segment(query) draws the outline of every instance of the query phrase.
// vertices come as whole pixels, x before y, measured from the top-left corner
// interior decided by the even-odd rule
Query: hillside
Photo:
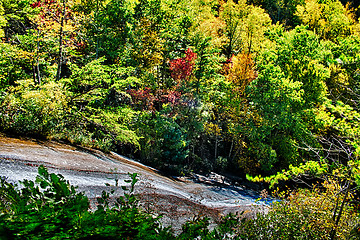
[[[0,132],[14,136],[24,136],[42,140],[51,140],[123,155],[172,176],[206,175],[214,172],[262,183],[268,192],[290,188],[290,193],[281,195],[285,200],[297,195],[306,206],[294,208],[306,212],[315,199],[329,199],[337,204],[324,211],[326,230],[319,228],[329,239],[343,238],[351,233],[349,229],[341,231],[339,225],[346,209],[358,214],[359,204],[360,141],[359,74],[360,33],[359,14],[356,1],[322,0],[194,0],[9,0],[0,0]]]

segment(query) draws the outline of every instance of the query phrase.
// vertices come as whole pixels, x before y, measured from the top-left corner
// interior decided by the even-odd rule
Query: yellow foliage
[[[3,27],[6,23],[6,20],[4,16],[3,17],[4,12],[1,0],[0,2],[0,38],[4,37],[4,32],[2,28],[2,25]]]
[[[246,1],[239,1],[235,4],[232,0],[222,4],[220,15],[220,19],[226,23],[226,34],[228,38],[228,44],[231,51],[236,53],[239,52],[243,52],[250,53],[257,52],[260,50],[266,39],[264,36],[264,32],[269,28],[271,24],[271,20],[268,14],[261,8],[246,4]]]
[[[326,3],[320,3],[316,0],[306,0],[304,6],[298,5],[296,15],[300,18],[303,24],[308,26],[324,39],[334,40],[338,37],[344,37],[350,35],[352,31],[352,26],[354,23],[354,15],[348,7],[344,7],[340,1],[330,1]]]
[[[45,84],[38,88],[34,87],[31,91],[31,87],[33,80],[29,80],[22,82],[20,86],[15,90],[22,92],[21,98],[26,101],[30,101],[35,102],[36,106],[37,106],[41,109],[43,114],[55,115],[62,113],[67,106],[67,96],[65,95],[61,84],[53,82],[48,82],[50,83]],[[28,88],[28,90],[24,89]]]
[[[315,29],[319,29],[325,27],[325,21],[322,17],[322,12],[324,7],[325,6],[321,4],[316,0],[307,0],[305,4],[305,6],[299,5],[298,6],[296,15],[300,17],[303,23],[309,26],[310,28]]]
[[[247,16],[244,20],[244,31],[242,31],[241,38],[244,39],[244,51],[247,51],[249,53],[256,53],[260,51],[264,46],[268,39],[264,37],[264,32],[268,30],[271,25],[271,19],[264,9],[257,7],[251,6],[249,14]]]
[[[202,33],[206,36],[212,37],[211,38],[211,42],[213,47],[216,48],[220,48],[227,42],[226,29],[225,31],[226,25],[226,23],[219,18],[214,17],[210,18],[209,18],[202,21],[197,29],[200,33]]]
[[[218,125],[210,122],[206,122],[204,125],[204,127],[205,131],[209,134],[219,135],[221,134],[221,130]]]
[[[270,212],[279,218],[286,217],[290,223],[292,221],[291,216],[293,216],[298,219],[298,226],[307,232],[319,232],[323,234],[323,239],[328,239],[332,230],[335,229],[336,231],[335,239],[347,239],[350,232],[356,225],[358,220],[357,215],[353,208],[348,204],[353,197],[350,193],[345,200],[346,195],[342,189],[340,183],[333,179],[329,179],[323,183],[321,187],[315,187],[311,190],[307,189],[301,189],[290,192],[281,192],[280,194],[276,191],[272,192],[277,196],[281,198],[288,196],[284,201],[274,204]],[[336,216],[339,214],[340,206],[344,200],[346,203],[337,227],[335,223]],[[334,216],[334,212],[336,212],[335,218]]]
[[[228,71],[228,75],[227,76],[228,80],[232,82],[237,88],[236,89],[239,94],[242,95],[244,94],[246,86],[248,86],[257,76],[257,74],[255,70],[255,64],[250,54],[246,53],[242,53],[240,54],[232,57],[231,60],[231,65]]]
[[[164,41],[160,38],[158,33],[152,28],[152,22],[146,18],[142,18],[139,23],[137,27],[139,32],[142,36],[137,44],[137,46],[132,53],[132,57],[139,63],[140,67],[145,69],[150,72],[156,73],[158,68],[154,67],[160,65],[163,59],[162,53],[163,49],[163,43]]]

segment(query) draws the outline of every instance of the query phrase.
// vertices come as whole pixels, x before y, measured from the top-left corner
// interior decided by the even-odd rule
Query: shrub
[[[22,181],[23,188],[19,189],[17,185],[9,183],[3,178],[1,178],[0,192],[0,239],[19,239],[136,239],[171,239],[172,237],[168,230],[161,228],[158,219],[140,210],[136,197],[133,193],[135,184],[137,181],[137,174],[131,174],[131,180],[125,180],[132,185],[130,188],[123,186],[124,196],[117,199],[114,206],[110,206],[109,201],[110,193],[103,192],[102,197],[98,199],[98,205],[97,210],[93,212],[89,211],[89,199],[82,193],[76,192],[76,188],[68,183],[61,175],[49,174],[45,167],[40,166],[38,170],[39,175],[36,178],[35,182],[27,180]]]
[[[216,229],[209,230],[210,219],[198,217],[185,223],[180,234],[175,236],[170,232],[170,228],[162,228],[159,222],[159,217],[155,217],[149,213],[141,210],[138,200],[134,192],[134,188],[137,181],[137,173],[129,174],[131,179],[124,181],[130,183],[130,187],[121,186],[125,194],[114,201],[110,200],[112,192],[108,193],[104,191],[98,201],[97,211],[90,211],[90,200],[82,193],[77,192],[75,187],[71,185],[60,175],[49,173],[45,167],[40,166],[38,170],[39,174],[34,181],[25,180],[20,182],[23,187],[7,182],[5,178],[0,179],[0,239],[185,239],[309,239],[329,239],[331,232],[335,229],[334,239],[355,239],[359,234],[357,213],[349,206],[345,207],[339,224],[335,226],[334,213],[337,206],[343,199],[343,194],[338,192],[339,185],[334,181],[330,180],[324,183],[322,187],[311,190],[299,190],[291,192],[284,200],[273,204],[268,213],[259,213],[255,219],[240,218],[230,214],[221,220]]]
[[[10,132],[23,135],[47,136],[57,131],[63,120],[67,109],[67,99],[66,92],[63,92],[62,85],[54,82],[51,82],[40,86],[35,84],[30,80],[26,80],[24,81],[19,81],[17,87],[11,87],[9,91],[0,97],[0,128],[4,131]]]
[[[262,213],[258,214],[257,218],[252,220],[244,219],[241,225],[241,229],[239,235],[241,239],[330,239],[331,231],[336,230],[334,239],[348,239],[351,230],[356,226],[358,219],[356,214],[349,205],[346,206],[339,223],[336,227],[334,211],[338,215],[338,208],[342,201],[345,194],[339,191],[339,186],[337,182],[330,180],[323,183],[322,188],[314,188],[313,190],[301,189],[292,192],[284,200],[274,203],[267,214]],[[285,196],[283,193],[281,197]]]
[[[137,134],[143,137],[140,141],[141,149],[141,159],[155,167],[178,174],[185,165],[185,160],[188,154],[188,143],[186,140],[186,134],[183,128],[176,123],[174,119],[163,115],[157,112],[153,114],[145,112],[138,117],[135,126],[137,129]]]
[[[7,182],[5,178],[0,178],[0,239],[101,239],[164,239],[168,240],[175,239],[223,239],[231,234],[238,221],[234,216],[230,215],[223,219],[218,228],[210,231],[208,218],[197,218],[184,224],[182,233],[175,237],[167,228],[162,228],[159,222],[159,218],[141,210],[138,200],[133,190],[138,179],[136,173],[129,174],[131,179],[125,181],[131,187],[121,186],[124,194],[113,202],[110,198],[113,191],[109,193],[104,191],[98,201],[97,210],[91,212],[89,199],[82,193],[77,192],[75,187],[71,185],[59,174],[49,173],[44,166],[39,166],[36,181],[24,180],[20,182],[23,187]]]

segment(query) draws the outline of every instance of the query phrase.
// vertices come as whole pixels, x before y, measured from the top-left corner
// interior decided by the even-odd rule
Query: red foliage
[[[127,90],[127,93],[130,94],[134,103],[134,104],[138,105],[143,109],[153,109],[154,105],[154,101],[156,100],[155,96],[153,95],[150,88],[146,87],[145,89],[139,89],[137,90],[133,89]]]
[[[156,94],[158,97],[159,102],[164,103],[170,103],[174,105],[175,105],[179,104],[181,95],[182,94],[178,91],[172,90],[163,90],[159,89],[161,90],[157,90]]]
[[[32,8],[40,7],[42,4],[39,0],[38,2],[36,2],[30,5]]]
[[[44,1],[39,1],[35,2],[29,6],[33,7],[31,8],[41,7],[46,5],[50,5],[56,3],[56,0],[42,0]]]
[[[177,58],[170,61],[170,66],[171,74],[172,78],[178,82],[178,83],[182,80],[186,80],[190,76],[191,76],[193,68],[195,64],[195,60],[197,57],[196,53],[195,53],[189,48],[185,51],[186,56],[182,58]]]
[[[29,5],[33,8],[37,8],[40,7],[42,8],[39,15],[41,19],[45,19],[46,17],[51,19],[59,21],[60,18],[63,12],[62,6],[55,0],[39,0],[41,1],[37,1]],[[67,6],[66,9],[65,20],[71,19],[72,15],[71,11]]]
[[[141,110],[147,109],[153,111],[158,110],[161,108],[162,104],[171,103],[169,104],[176,105],[180,103],[180,101],[181,93],[177,91],[171,90],[165,90],[159,89],[161,90],[152,91],[150,88],[146,87],[146,88],[137,90],[133,89],[127,90],[127,93],[131,95],[133,103],[138,106]]]

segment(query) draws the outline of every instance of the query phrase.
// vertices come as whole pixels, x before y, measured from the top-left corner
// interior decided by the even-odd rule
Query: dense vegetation
[[[123,196],[115,199],[111,196],[119,187],[113,186],[112,192],[108,193],[104,191],[101,197],[97,198],[96,210],[91,208],[89,199],[82,193],[76,191],[76,187],[72,186],[59,174],[50,173],[41,165],[35,181],[25,180],[20,182],[23,187],[7,182],[5,178],[0,178],[0,239],[7,239],[142,239],[181,239],[185,240],[192,239],[292,239],[329,239],[333,232],[337,239],[359,238],[358,226],[354,226],[356,213],[346,206],[345,210],[346,216],[335,225],[329,210],[335,203],[331,197],[327,199],[329,192],[333,191],[331,184],[324,186],[327,190],[323,193],[313,192],[307,202],[300,201],[308,194],[305,190],[293,195],[285,202],[280,202],[274,205],[268,214],[258,214],[256,219],[240,218],[231,214],[223,218],[215,229],[209,230],[209,218],[197,218],[184,224],[180,233],[174,235],[170,228],[163,228],[159,221],[159,217],[155,217],[142,209],[134,192],[134,188],[137,181],[137,174],[129,174],[130,180],[125,180],[126,186],[122,186]],[[317,208],[313,212],[308,210],[313,207]]]
[[[313,196],[322,196],[330,183],[335,203],[331,208],[334,229],[338,227],[346,207],[358,207],[356,189],[359,183],[360,123],[359,95],[360,91],[360,74],[359,65],[360,43],[358,11],[351,1],[325,0],[227,0],[95,0],[0,0],[0,131],[11,134],[62,140],[108,151],[117,151],[173,174],[185,174],[191,171],[228,171],[255,181],[268,182],[271,187],[292,179],[310,186],[318,181],[317,188],[310,193],[302,192],[294,194],[306,200]]]
[[[186,223],[181,234],[176,237],[171,233],[169,228],[163,228],[159,223],[159,219],[141,210],[134,192],[134,186],[138,180],[136,174],[130,174],[130,179],[124,181],[130,185],[121,187],[125,195],[111,202],[111,196],[115,191],[115,186],[111,193],[103,192],[102,197],[98,198],[96,209],[91,210],[89,199],[82,193],[76,192],[76,188],[68,183],[61,175],[51,174],[41,165],[35,181],[25,180],[21,182],[22,188],[1,179],[0,191],[1,195],[0,216],[0,239],[7,239],[167,239],[190,239],[201,235],[206,236],[210,239],[219,238],[230,231],[235,219],[229,215],[227,224],[221,223],[218,230],[207,231],[208,219],[199,219],[195,221]]]
[[[343,164],[358,157],[358,103],[359,85],[358,81],[359,27],[354,10],[338,1],[291,1],[282,3],[274,1],[239,2],[203,1],[120,1],[20,0],[2,0],[0,6],[1,22],[0,125],[2,132],[66,140],[70,142],[131,155],[144,162],[177,173],[200,169],[210,170],[236,169],[237,173],[272,175],[278,171],[321,159]]]

